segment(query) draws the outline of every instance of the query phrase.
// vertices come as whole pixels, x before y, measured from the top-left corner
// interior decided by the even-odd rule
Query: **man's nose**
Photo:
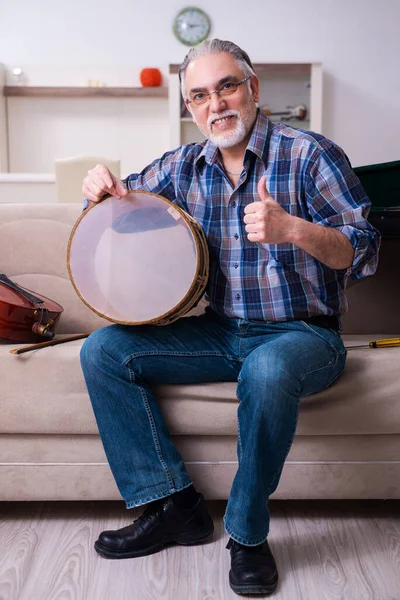
[[[224,98],[219,94],[218,93],[214,93],[210,95],[210,102],[209,107],[211,111],[212,112],[217,113],[219,112],[226,107],[226,102]]]

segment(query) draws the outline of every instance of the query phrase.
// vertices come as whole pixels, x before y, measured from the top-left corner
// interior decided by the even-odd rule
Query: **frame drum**
[[[196,306],[206,288],[209,271],[209,259],[207,243],[204,233],[197,221],[179,207],[159,195],[142,191],[132,191],[120,199],[109,196],[84,211],[76,223],[69,237],[67,263],[69,275],[76,292],[84,303],[97,314],[113,322],[128,325],[140,325],[150,323],[164,326],[178,319]]]

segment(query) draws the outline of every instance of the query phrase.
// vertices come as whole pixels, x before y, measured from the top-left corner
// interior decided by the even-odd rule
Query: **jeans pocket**
[[[302,320],[301,323],[307,331],[317,336],[321,339],[328,343],[333,351],[338,354],[345,355],[346,351],[343,341],[339,333],[332,329],[323,328],[316,325],[310,324]]]

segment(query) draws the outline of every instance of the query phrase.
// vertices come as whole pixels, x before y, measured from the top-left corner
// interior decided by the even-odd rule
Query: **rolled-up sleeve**
[[[354,249],[354,258],[351,266],[345,272],[356,280],[375,273],[378,262],[378,254],[381,240],[379,232],[367,221],[371,204],[369,199],[343,151],[330,141],[325,148],[319,148],[314,151],[309,163],[306,186],[306,199],[308,211],[312,218],[313,222],[339,230],[347,237]]]
[[[165,153],[162,157],[155,160],[147,166],[139,173],[134,173],[121,180],[124,186],[130,191],[137,190],[143,190],[161,195],[174,203],[176,199],[175,194],[175,189],[172,180],[172,176],[176,162],[180,159],[180,149]],[[84,198],[83,205],[83,211],[89,206],[88,198]]]

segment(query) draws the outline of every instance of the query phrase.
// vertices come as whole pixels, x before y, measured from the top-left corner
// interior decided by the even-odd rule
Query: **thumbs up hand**
[[[245,207],[245,215],[244,219],[245,227],[249,241],[272,244],[277,244],[290,241],[291,235],[294,229],[297,218],[286,212],[272,197],[266,187],[266,177],[263,175],[258,184],[258,194],[260,199],[253,202]]]

